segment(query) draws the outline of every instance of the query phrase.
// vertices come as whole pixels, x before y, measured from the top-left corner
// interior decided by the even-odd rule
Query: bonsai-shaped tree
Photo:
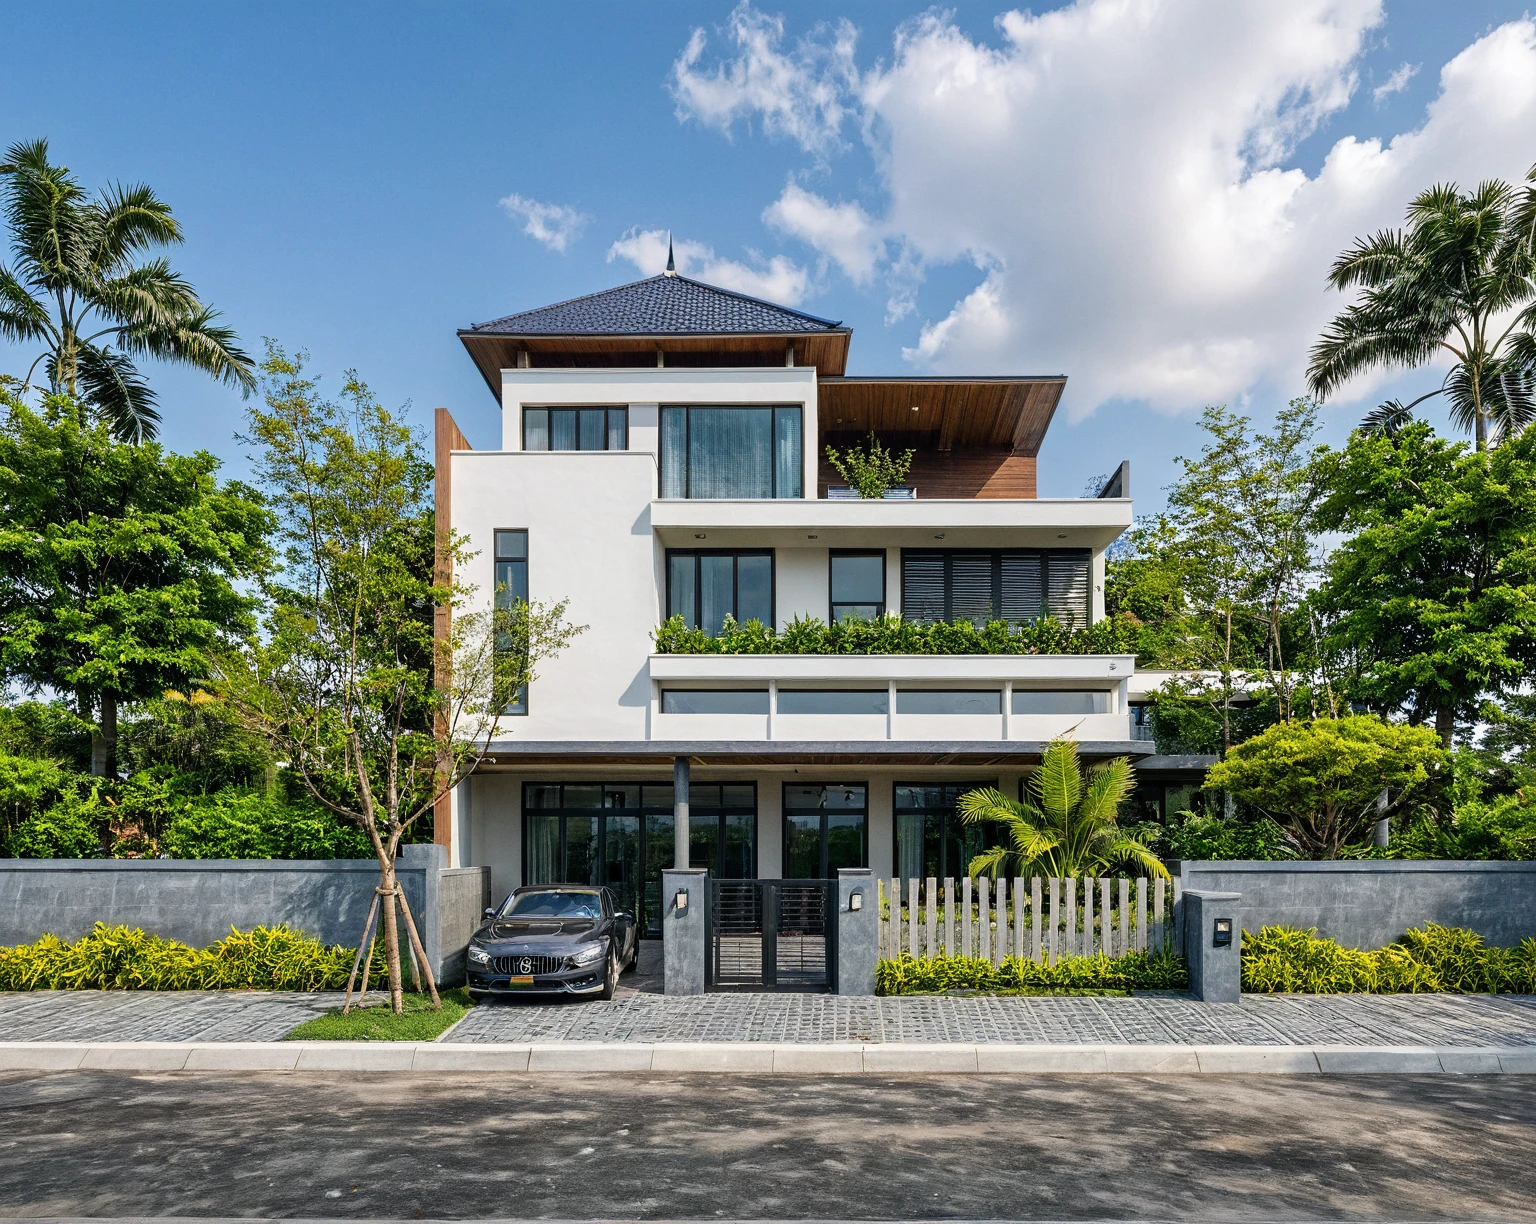
[[[826,447],[826,457],[833,467],[863,499],[881,499],[889,488],[903,480],[909,471],[915,452],[910,448],[899,456],[884,447],[871,430],[866,448],[851,446],[841,453],[830,445]]]
[[[1234,748],[1207,772],[1207,786],[1227,790],[1266,813],[1286,830],[1310,859],[1336,859],[1343,847],[1362,841],[1378,819],[1402,808],[1407,797],[1416,796],[1445,761],[1437,735],[1431,727],[1388,723],[1373,715],[1354,715],[1343,718],[1277,724]],[[1386,790],[1390,801],[1385,808],[1378,807],[1378,798]]]
[[[967,870],[972,877],[986,876],[995,879],[1011,866],[1010,874],[1055,877],[1096,876],[1113,869],[1132,870],[1168,878],[1166,868],[1147,846],[1124,831],[1117,823],[1118,809],[1134,788],[1134,772],[1128,758],[1122,757],[1081,770],[1075,741],[1056,738],[1045,749],[1040,767],[1028,778],[1024,802],[1015,802],[993,787],[966,792],[956,807],[964,823],[996,822],[1005,825],[1006,841],[974,857]]]

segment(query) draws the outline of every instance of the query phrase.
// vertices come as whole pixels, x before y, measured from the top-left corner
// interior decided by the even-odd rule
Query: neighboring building
[[[1065,377],[846,377],[850,328],[670,273],[464,330],[460,337],[503,408],[502,449],[472,451],[444,409],[437,416],[438,525],[462,532],[479,555],[459,581],[545,600],[569,599],[569,620],[588,627],[500,722],[492,759],[441,805],[436,827],[455,864],[489,864],[497,896],[526,881],[608,882],[652,932],[657,928],[660,870],[674,862],[674,762],[691,769],[691,863],[730,878],[826,877],[841,866],[870,865],[879,875],[961,875],[982,834],[956,825],[952,809],[959,790],[981,782],[1013,795],[1051,737],[1071,733],[1089,760],[1152,751],[1133,737],[1129,699],[1135,659],[1127,655],[888,656],[657,655],[652,630],[673,612],[712,631],[727,614],[784,628],[794,618],[898,613],[921,620],[1051,615],[1078,627],[1103,618],[1104,551],[1133,521],[1124,465],[1097,498],[1037,499],[1035,459],[1065,383]],[[903,497],[850,500],[823,457],[826,446],[861,442],[872,429],[887,446],[917,450]]]

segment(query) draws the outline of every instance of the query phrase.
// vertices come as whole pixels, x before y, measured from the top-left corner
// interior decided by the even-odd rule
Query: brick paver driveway
[[[281,1039],[297,1025],[342,1002],[341,993],[259,992],[156,992],[41,991],[0,993],[0,1041],[272,1041]]]

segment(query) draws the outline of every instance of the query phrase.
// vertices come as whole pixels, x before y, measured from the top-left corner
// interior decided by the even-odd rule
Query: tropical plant
[[[1401,941],[1373,950],[1350,949],[1318,935],[1317,930],[1268,925],[1255,933],[1242,931],[1241,974],[1243,992],[1305,993],[1536,992],[1536,939],[1527,938],[1514,948],[1489,947],[1474,931],[1430,924],[1407,931]]]
[[[909,449],[898,455],[884,447],[872,430],[864,448],[850,446],[841,452],[829,444],[825,449],[826,457],[832,466],[863,499],[881,499],[888,489],[906,478],[916,451]]]
[[[565,621],[566,604],[517,601],[510,610],[480,610],[490,601],[442,574],[462,571],[469,557],[463,541],[434,529],[431,494],[433,471],[423,440],[349,373],[340,405],[323,398],[298,359],[271,345],[264,363],[265,406],[249,414],[257,475],[280,511],[278,533],[286,551],[283,571],[263,584],[269,612],[265,637],[224,658],[216,688],[250,729],[263,736],[313,800],[361,829],[379,866],[379,911],[393,1010],[404,1007],[396,913],[403,912],[415,974],[428,960],[394,872],[398,847],[446,794],[483,760],[500,717],[515,693],[532,683],[538,663],[559,653],[580,629]],[[446,620],[446,638],[434,638],[434,625]],[[441,571],[435,566],[434,543],[444,551]]]
[[[1168,878],[1168,872],[1154,852],[1117,824],[1118,809],[1134,789],[1134,772],[1127,757],[1080,769],[1077,745],[1069,739],[1055,739],[1044,750],[1040,765],[1027,779],[1025,800],[1015,802],[993,787],[967,791],[957,802],[957,812],[965,823],[995,822],[1004,826],[1004,841],[971,859],[969,875],[997,878],[1000,874],[1055,877],[1098,876],[1108,871],[1136,872]]]
[[[1359,842],[1381,816],[1402,809],[1445,763],[1435,732],[1426,727],[1387,723],[1371,714],[1347,717],[1278,724],[1235,747],[1206,773],[1206,785],[1230,792],[1275,820],[1310,859],[1335,859],[1345,846]],[[1377,803],[1384,790],[1391,798],[1385,809]]]
[[[905,953],[895,959],[881,959],[877,965],[876,994],[885,996],[942,993],[952,991],[999,993],[1128,993],[1133,990],[1178,990],[1188,986],[1187,967],[1184,960],[1170,951],[1155,952],[1133,951],[1114,958],[1103,955],[1061,957],[1052,965],[1025,958],[1007,957],[997,966],[980,957],[942,956],[915,958]]]
[[[28,386],[41,363],[49,390],[106,421],[117,439],[131,442],[154,436],[159,419],[155,396],[140,375],[134,359],[150,357],[191,366],[247,393],[256,385],[252,360],[238,347],[236,337],[164,258],[141,261],[145,251],[182,242],[182,230],[169,208],[148,186],[114,186],[90,199],[66,167],[51,165],[46,139],[13,145],[0,167],[0,205],[9,228],[14,264],[0,267],[0,336],[20,344],[40,344],[44,347],[23,381]]]
[[[1320,401],[1354,376],[1372,369],[1417,368],[1446,353],[1453,362],[1441,385],[1405,405],[1393,399],[1381,405],[1364,422],[1369,431],[1393,433],[1410,421],[1413,407],[1434,396],[1446,395],[1453,420],[1474,434],[1477,450],[1525,427],[1536,415],[1536,172],[1534,167],[1523,190],[1499,180],[1486,181],[1465,195],[1455,184],[1438,184],[1416,197],[1407,209],[1405,230],[1385,230],[1357,242],[1337,258],[1327,279],[1336,290],[1362,289],[1360,298],[1335,317],[1311,351],[1308,375],[1310,393]]]
[[[253,491],[237,482],[217,481],[218,460],[205,451],[186,457],[165,452],[155,443],[125,444],[114,439],[103,423],[86,424],[72,401],[50,395],[39,412],[0,392],[0,493],[0,678],[31,692],[47,691],[72,697],[81,725],[91,725],[91,773],[115,776],[118,711],[122,703],[151,699],[209,674],[214,651],[253,626],[252,598],[238,587],[267,565],[271,517]]]
[[[1323,450],[1318,459],[1319,487],[1327,491],[1317,510],[1318,528],[1347,536],[1329,556],[1315,601],[1328,621],[1324,640],[1334,651],[1354,657],[1353,697],[1386,714],[1402,710],[1411,721],[1432,720],[1448,749],[1457,723],[1477,719],[1486,698],[1519,694],[1536,666],[1536,431],[1522,434],[1481,455],[1434,436],[1426,424],[1414,423],[1393,438],[1355,434],[1341,451]]]
[[[728,617],[716,635],[688,626],[682,615],[674,615],[652,632],[657,654],[1124,654],[1134,652],[1138,625],[1128,616],[1108,617],[1082,629],[1070,629],[1051,617],[1020,623],[996,620],[980,625],[970,621],[921,623],[890,615],[876,619],[850,618],[829,624],[814,617],[796,617],[780,632],[754,619],[741,624]]]

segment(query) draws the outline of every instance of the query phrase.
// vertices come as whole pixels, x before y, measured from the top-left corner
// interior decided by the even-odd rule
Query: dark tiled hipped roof
[[[469,333],[493,335],[574,335],[757,334],[814,333],[837,329],[841,324],[677,275],[662,275],[477,325]]]

